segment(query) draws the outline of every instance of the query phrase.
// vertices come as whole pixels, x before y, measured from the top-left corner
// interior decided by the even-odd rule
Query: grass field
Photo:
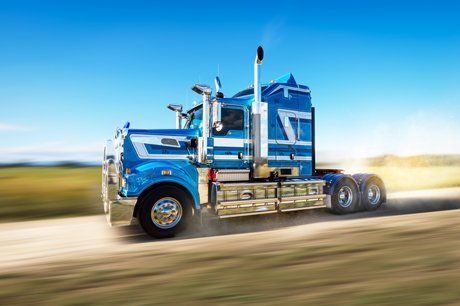
[[[370,173],[375,173],[381,176],[385,183],[387,188],[390,192],[395,191],[399,191],[425,189],[452,187],[460,186],[460,166],[417,167],[391,166],[384,166],[382,167],[367,167],[365,170]]]
[[[21,167],[7,168],[0,168],[0,221],[17,221],[55,217],[89,215],[103,212],[100,200],[100,185],[101,171],[99,167],[83,167],[79,168],[67,167]]]
[[[190,246],[177,249],[175,241],[140,244],[125,243],[124,251],[99,258],[77,257],[42,265],[21,266],[13,272],[0,274],[0,304],[43,305],[162,305],[166,304],[183,305],[227,305],[244,304],[273,305],[303,305],[307,304],[318,305],[457,305],[460,301],[460,210],[393,217],[389,220],[365,219],[311,234],[307,230],[291,229],[288,234],[252,233],[247,236],[220,237],[203,246],[200,239]]]
[[[102,213],[102,207],[100,199],[100,181],[101,175],[99,167],[5,167],[0,169],[0,222],[27,220],[57,217],[88,215]],[[389,166],[362,166],[346,169],[353,173],[365,171],[381,175],[390,192],[395,191],[447,187],[460,186],[460,166],[406,166]]]

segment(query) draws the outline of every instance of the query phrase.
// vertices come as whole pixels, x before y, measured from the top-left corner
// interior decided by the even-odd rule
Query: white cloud
[[[370,126],[363,122],[363,128],[356,131],[347,131],[345,126],[342,132],[333,135],[326,140],[322,139],[318,141],[318,159],[322,161],[332,162],[338,160],[362,158],[375,156],[379,156],[385,154],[393,154],[403,156],[429,154],[460,154],[460,121],[452,114],[440,111],[427,111],[416,111],[399,119],[388,118],[384,121],[378,122]]]
[[[261,45],[265,48],[263,49],[268,49],[273,46],[277,45],[281,42],[284,24],[284,19],[280,18],[275,18],[267,24],[265,25],[262,36]]]
[[[81,144],[61,142],[50,142],[46,143],[9,147],[0,147],[0,163],[23,161],[37,162],[56,161],[81,161],[96,162],[102,159],[103,146],[103,142],[96,142]]]
[[[24,132],[31,131],[33,130],[29,127],[22,126],[18,125],[14,125],[2,123],[0,123],[0,132],[5,131],[15,131]]]

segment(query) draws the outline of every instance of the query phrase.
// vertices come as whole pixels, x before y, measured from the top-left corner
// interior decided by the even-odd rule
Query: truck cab
[[[210,86],[195,84],[191,89],[202,97],[202,102],[184,113],[181,105],[168,105],[176,114],[176,129],[157,129],[147,130],[133,129],[127,124],[121,129],[117,129],[114,139],[107,142],[104,152],[102,194],[105,212],[110,225],[129,225],[135,217],[147,233],[154,237],[160,238],[173,236],[199,217],[205,209],[217,218],[241,217],[248,215],[279,213],[324,207],[335,213],[342,214],[362,210],[377,209],[386,199],[385,185],[378,176],[371,174],[347,175],[338,170],[323,170],[315,168],[315,109],[312,105],[309,87],[297,83],[293,75],[289,73],[266,84],[259,84],[259,71],[264,55],[263,49],[259,46],[254,63],[254,85],[227,98],[221,91],[220,79],[216,78],[216,92],[213,96]]]

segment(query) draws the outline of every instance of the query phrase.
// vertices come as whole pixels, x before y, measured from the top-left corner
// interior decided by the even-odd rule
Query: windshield
[[[201,105],[200,107],[196,108],[193,110],[189,112],[187,122],[186,120],[185,128],[190,129],[197,129],[202,127],[202,122],[203,110]]]

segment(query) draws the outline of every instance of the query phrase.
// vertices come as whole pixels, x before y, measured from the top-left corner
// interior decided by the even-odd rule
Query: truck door
[[[234,169],[248,168],[249,158],[249,145],[248,110],[243,106],[226,104],[222,106],[221,113],[221,117],[222,127],[219,131],[214,128],[212,129],[213,147],[213,157],[214,161],[212,167],[220,169],[228,168],[227,169],[236,168]]]

